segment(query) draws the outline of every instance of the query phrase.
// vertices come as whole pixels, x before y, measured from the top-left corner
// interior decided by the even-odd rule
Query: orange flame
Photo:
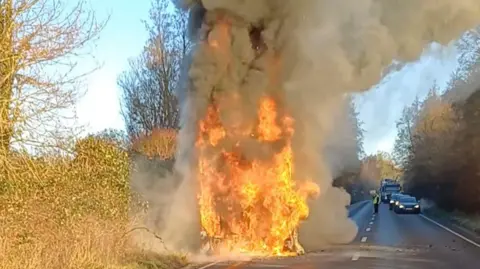
[[[318,186],[310,181],[300,185],[293,178],[294,171],[292,150],[290,140],[293,133],[293,118],[285,117],[277,124],[278,115],[275,101],[271,97],[266,97],[261,100],[258,110],[258,121],[256,132],[253,136],[261,147],[265,146],[271,150],[274,148],[274,143],[281,141],[283,146],[267,159],[248,159],[242,154],[241,143],[238,134],[228,134],[220,120],[218,108],[212,105],[208,108],[206,117],[199,124],[200,133],[196,144],[199,153],[198,168],[198,179],[200,184],[199,201],[202,227],[210,237],[221,237],[223,245],[230,250],[239,250],[252,253],[271,255],[285,255],[284,242],[308,215],[309,211],[306,200],[310,195],[318,193]],[[236,146],[229,150],[221,147],[222,141],[234,141]],[[218,146],[220,154],[210,156],[210,152],[214,151]]]
[[[199,130],[196,146],[198,154],[198,173],[199,189],[198,198],[202,228],[210,238],[221,238],[222,246],[228,250],[267,255],[284,255],[288,254],[284,249],[285,240],[289,238],[300,223],[309,213],[307,202],[308,197],[319,193],[319,186],[308,180],[299,181],[294,179],[294,166],[291,139],[294,133],[294,119],[278,110],[278,102],[270,96],[264,96],[259,102],[256,123],[227,121],[229,125],[225,125],[220,116],[222,111],[214,102],[219,100],[217,95],[207,110],[205,116],[199,123]],[[226,17],[220,17],[208,37],[206,47],[219,62],[223,69],[228,69],[231,62],[231,25]],[[270,88],[275,89],[279,82],[280,58],[273,58],[269,72]],[[241,98],[234,95],[226,109],[232,109],[236,106],[241,106]],[[254,155],[251,144],[248,150],[243,147],[245,141],[252,142],[256,143]]]

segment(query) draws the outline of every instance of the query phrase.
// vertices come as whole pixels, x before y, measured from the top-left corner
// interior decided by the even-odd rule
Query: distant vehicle
[[[389,203],[391,199],[391,195],[394,193],[400,193],[401,191],[401,184],[395,181],[390,181],[382,180],[382,185],[381,183],[380,191],[381,199],[383,203]]]
[[[393,179],[384,178],[386,179],[382,179],[380,185],[383,186],[385,184],[389,184],[398,183]]]
[[[400,197],[405,196],[410,196],[406,194],[399,192],[401,193],[393,193],[391,196],[389,204],[389,209],[392,210],[394,210],[392,209],[394,208],[396,201],[397,203],[400,198]]]
[[[421,209],[419,203],[415,197],[402,195],[404,196],[399,197],[398,201],[395,203],[394,210],[395,213],[412,213],[417,214],[421,213]]]

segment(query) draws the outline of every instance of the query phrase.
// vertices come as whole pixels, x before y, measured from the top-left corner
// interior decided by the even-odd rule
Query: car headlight
[[[402,205],[400,205],[399,208],[404,208],[404,206]]]
[[[390,203],[393,204],[395,202],[392,200],[390,200]]]
[[[415,208],[419,208],[419,207],[418,203],[416,206],[415,204]]]
[[[399,204],[398,200],[396,203],[395,201],[395,205],[399,205]]]

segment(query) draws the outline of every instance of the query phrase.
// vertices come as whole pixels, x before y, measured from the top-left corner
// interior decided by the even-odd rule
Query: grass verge
[[[127,233],[131,221],[130,216],[138,201],[134,201],[130,188],[130,162],[127,152],[109,139],[93,136],[77,140],[72,154],[66,155],[57,154],[34,156],[21,152],[9,154],[7,163],[8,177],[0,173],[0,268],[11,269],[98,269],[102,268],[123,269],[145,269],[149,268],[176,269],[187,265],[186,256],[174,254],[161,254],[143,251],[132,240]]]
[[[422,210],[422,213],[430,217],[443,220],[448,222],[453,223],[474,233],[480,236],[480,215],[472,215],[466,214],[457,210],[452,212],[448,212],[441,209],[435,206],[430,206],[427,208]]]

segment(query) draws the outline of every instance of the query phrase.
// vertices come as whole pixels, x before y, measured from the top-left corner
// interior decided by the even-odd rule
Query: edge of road
[[[431,223],[445,230],[463,240],[479,248],[480,248],[480,236],[476,234],[476,233],[458,225],[450,221],[443,219],[434,217],[428,214],[422,212],[419,216]]]

